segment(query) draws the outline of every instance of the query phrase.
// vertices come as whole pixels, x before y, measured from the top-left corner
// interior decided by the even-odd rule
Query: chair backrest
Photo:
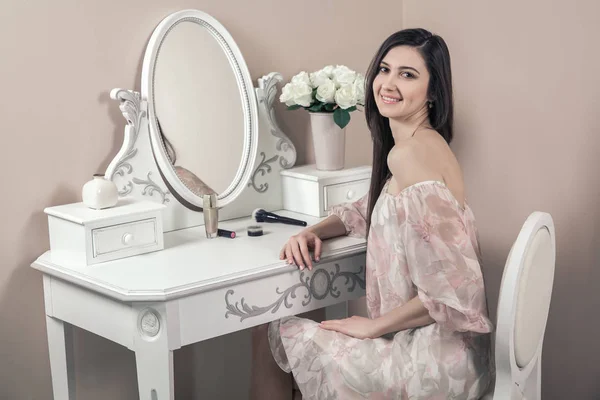
[[[548,316],[554,277],[556,249],[554,223],[549,213],[535,212],[528,217],[511,249],[503,273],[499,296],[495,343],[496,380],[493,399],[539,399],[541,395],[541,357],[543,341]]]

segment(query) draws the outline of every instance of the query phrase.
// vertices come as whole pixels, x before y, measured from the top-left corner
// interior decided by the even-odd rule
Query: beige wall
[[[48,206],[79,201],[81,188],[94,172],[103,172],[119,148],[125,123],[116,103],[109,99],[109,90],[116,87],[139,90],[141,64],[146,43],[157,23],[169,13],[186,8],[195,8],[209,13],[227,28],[241,48],[254,80],[271,71],[281,71],[287,80],[302,69],[313,70],[330,63],[344,64],[363,72],[380,42],[390,33],[401,28],[401,3],[396,0],[378,1],[386,10],[384,14],[366,2],[349,2],[341,0],[292,2],[273,0],[242,1],[142,0],[116,1],[79,0],[35,1],[3,0],[0,15],[0,114],[3,155],[0,159],[3,193],[1,197],[2,222],[0,232],[0,399],[51,399],[51,386],[40,274],[29,267],[30,263],[48,248],[47,225],[43,209]],[[177,389],[180,399],[192,398],[191,392],[206,398],[242,398],[248,384],[249,356],[248,335],[244,332],[203,345],[183,349],[175,354]],[[78,399],[132,400],[137,394],[134,356],[130,351],[86,332],[75,331]],[[278,106],[278,117],[299,150],[299,165],[312,159],[307,114],[302,111],[288,112]],[[348,165],[370,163],[370,142],[362,114],[354,113],[348,132]],[[209,369],[203,366],[214,359]]]
[[[600,145],[600,56],[597,49],[600,36],[600,3],[594,0],[562,1],[541,0],[461,1],[407,0],[404,4],[404,28],[423,26],[446,38],[452,55],[456,106],[456,140],[452,146],[464,169],[469,199],[478,219],[485,262],[484,269],[491,311],[495,314],[502,269],[511,244],[529,213],[539,210],[551,213],[556,224],[557,244],[557,265],[554,290],[543,352],[543,399],[591,399],[600,396],[597,361],[600,354],[598,311],[600,223],[598,160]]]
[[[210,13],[226,26],[241,48],[254,80],[269,71],[280,71],[287,78],[302,69],[313,70],[327,63],[342,63],[363,72],[375,49],[388,34],[402,27],[402,3],[395,0],[378,1],[378,8],[366,2],[322,1],[289,2],[287,12],[280,1],[162,1],[158,0],[26,2],[11,0],[3,3],[0,18],[0,112],[4,153],[0,160],[3,182],[0,281],[0,399],[50,399],[50,381],[40,275],[28,265],[49,246],[43,207],[80,200],[80,189],[93,172],[103,171],[121,144],[124,120],[107,93],[114,87],[138,89],[144,48],[154,26],[168,13],[185,8],[196,8]],[[593,0],[571,2],[506,0],[502,2],[410,0],[404,1],[404,27],[424,26],[441,34],[448,42],[452,53],[456,103],[456,139],[452,146],[464,168],[469,199],[478,219],[484,255],[484,271],[493,316],[503,264],[510,246],[527,215],[535,209],[550,212],[556,221],[558,246],[556,282],[544,350],[544,399],[591,399],[600,393],[595,360],[600,354],[600,346],[595,340],[600,330],[596,317],[600,300],[593,289],[600,280],[600,269],[595,268],[598,253],[600,212],[596,204],[600,194],[594,157],[599,146],[600,66],[596,40],[600,35],[600,5]],[[176,352],[176,376],[179,398],[192,398],[192,393],[215,399],[218,393],[235,398],[248,387],[249,336],[244,332]],[[86,332],[76,331],[77,398],[128,400],[137,396],[134,357],[130,351]],[[278,107],[278,117],[299,150],[299,165],[312,160],[307,116],[303,111],[288,112]],[[348,157],[350,166],[370,162],[370,144],[362,115],[355,113],[348,131]],[[242,356],[226,349],[239,344]],[[224,359],[207,369],[206,361]],[[330,35],[321,33],[314,27],[323,27]]]

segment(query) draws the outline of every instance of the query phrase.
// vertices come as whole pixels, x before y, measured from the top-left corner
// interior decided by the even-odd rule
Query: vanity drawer
[[[316,169],[315,165],[306,165],[281,171],[282,179],[283,209],[318,217],[326,217],[331,206],[342,203],[355,201],[368,192],[370,184],[371,166],[363,166],[334,171],[325,171]]]
[[[157,244],[157,239],[156,218],[152,218],[144,220],[94,229],[92,231],[93,256],[95,258],[99,256],[132,248],[137,247],[141,248]]]
[[[162,219],[162,213],[165,208],[164,204],[148,201],[139,201],[132,198],[120,198],[117,205],[111,208],[98,210],[90,209],[82,203],[75,203],[46,208],[45,211],[48,215],[51,257],[53,262],[60,264],[80,266],[89,266],[95,264],[138,255],[163,249],[164,241]]]
[[[364,179],[362,180],[326,186],[324,188],[324,209],[329,210],[332,206],[355,201],[359,199],[368,192],[370,184],[370,179]]]

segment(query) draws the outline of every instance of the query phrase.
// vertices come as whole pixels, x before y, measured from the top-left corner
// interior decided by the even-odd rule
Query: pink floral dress
[[[285,372],[292,372],[305,400],[398,399],[478,399],[483,395],[491,380],[490,334],[494,327],[488,317],[474,214],[467,204],[464,210],[442,181],[426,181],[405,188],[397,196],[387,193],[387,182],[374,208],[368,240],[366,263],[366,295],[369,318],[376,318],[418,296],[436,322],[422,327],[400,331],[379,338],[361,340],[336,332],[322,329],[313,321],[296,317],[287,317],[269,324],[269,340],[274,359]],[[355,202],[335,207],[330,211],[343,221],[349,235],[365,236],[367,196]]]

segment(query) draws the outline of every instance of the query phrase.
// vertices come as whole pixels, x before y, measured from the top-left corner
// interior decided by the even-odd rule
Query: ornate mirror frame
[[[166,205],[162,229],[166,232],[205,224],[201,212],[193,211],[183,205],[175,198],[162,178],[153,154],[151,139],[150,123],[148,119],[148,98],[145,90],[140,93],[135,91],[116,88],[111,91],[111,98],[117,100],[126,122],[123,145],[109,165],[105,173],[106,178],[116,182],[121,197],[127,196],[137,199],[159,202]],[[273,72],[258,79],[258,86],[247,85],[249,98],[256,96],[250,103],[256,102],[258,119],[257,126],[256,157],[249,157],[249,168],[246,172],[248,178],[245,184],[238,186],[239,194],[237,198],[219,210],[219,220],[224,220],[249,216],[254,209],[278,210],[283,206],[280,171],[294,166],[296,161],[296,149],[277,123],[273,106],[278,90],[277,86],[283,79],[279,73]]]
[[[236,175],[233,180],[223,192],[217,194],[217,207],[221,208],[229,204],[236,199],[243,190],[250,177],[252,164],[256,157],[258,134],[258,118],[256,98],[252,94],[252,82],[248,68],[239,48],[229,33],[218,21],[207,14],[196,10],[183,10],[167,16],[155,29],[148,44],[143,63],[141,92],[142,98],[148,99],[148,116],[151,142],[155,158],[161,174],[167,185],[180,202],[195,211],[202,211],[203,199],[197,195],[180,180],[173,166],[169,161],[167,150],[158,125],[155,110],[155,98],[154,94],[155,78],[155,68],[164,42],[171,31],[183,22],[193,22],[205,28],[218,43],[226,56],[233,71],[239,90],[244,117],[244,136],[243,152]]]

